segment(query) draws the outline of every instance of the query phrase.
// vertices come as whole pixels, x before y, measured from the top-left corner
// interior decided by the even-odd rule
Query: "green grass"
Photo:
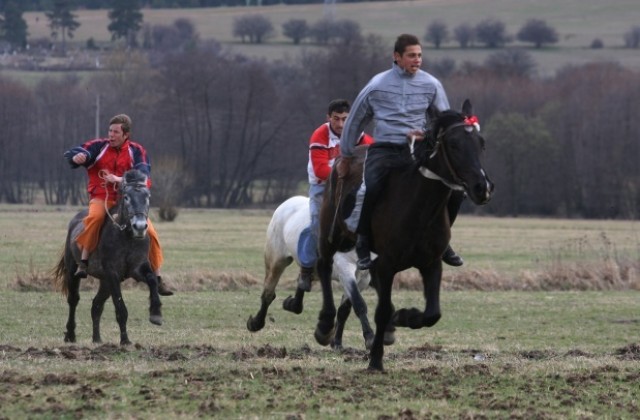
[[[103,346],[91,343],[90,308],[96,285],[84,287],[77,313],[77,344],[63,343],[68,308],[65,299],[56,292],[21,292],[15,287],[20,279],[25,284],[47,283],[46,269],[54,263],[64,240],[66,225],[77,208],[1,205],[0,216],[0,418],[167,418],[219,417],[224,418],[376,418],[380,417],[595,418],[638,418],[639,410],[637,386],[640,355],[638,307],[640,296],[637,290],[573,292],[486,292],[449,290],[460,274],[495,270],[517,280],[520,272],[546,269],[557,256],[586,264],[614,252],[619,259],[638,257],[637,222],[475,217],[462,215],[454,227],[454,246],[467,258],[464,268],[446,268],[441,301],[443,317],[433,328],[421,330],[399,329],[396,334],[396,344],[385,349],[385,374],[368,374],[361,329],[353,314],[348,322],[343,341],[347,349],[340,353],[316,344],[313,334],[321,301],[318,285],[306,296],[304,313],[296,315],[283,311],[282,300],[292,293],[297,269],[286,270],[263,330],[252,334],[244,326],[249,315],[257,312],[260,302],[264,237],[271,211],[182,209],[175,223],[154,222],[166,254],[165,276],[179,289],[175,296],[163,298],[163,326],[148,323],[148,292],[125,281],[124,299],[128,309],[128,333],[135,345],[121,349],[112,302],[108,301],[102,318]],[[395,307],[424,307],[421,291],[393,290]],[[376,297],[372,289],[364,292],[372,324]],[[229,279],[250,278],[253,283],[231,286]]]
[[[639,14],[635,0],[613,0],[606,2],[598,0],[463,0],[454,2],[442,0],[416,0],[408,1],[352,3],[337,3],[334,14],[340,19],[349,19],[358,22],[364,34],[380,35],[390,47],[400,32],[414,33],[422,38],[428,24],[436,19],[442,20],[452,32],[457,25],[466,22],[474,25],[487,18],[495,18],[504,22],[509,34],[515,35],[529,18],[543,19],[559,32],[559,43],[539,51],[530,50],[538,65],[540,74],[544,76],[551,75],[558,69],[568,64],[580,64],[593,61],[616,61],[633,68],[640,69],[640,56],[624,48],[623,34],[638,23]],[[304,19],[311,25],[324,16],[324,4],[311,5],[190,9],[144,9],[144,22],[153,25],[171,25],[176,18],[187,18],[193,22],[202,39],[215,39],[238,52],[253,56],[288,60],[303,49],[317,48],[306,43],[295,47],[282,33],[282,24],[291,19]],[[277,34],[264,45],[242,44],[231,34],[235,17],[254,13],[262,14],[272,22]],[[110,44],[107,11],[78,10],[74,12],[81,24],[71,41],[84,45],[90,37],[101,44]],[[426,60],[450,57],[460,63],[467,61],[481,62],[494,51],[481,48],[461,51],[454,41],[443,45],[443,50],[427,49]],[[44,13],[30,12],[24,14],[31,38],[48,37],[50,32]],[[587,48],[595,38],[602,39],[605,48],[598,50]],[[515,41],[514,45],[525,45]]]
[[[298,316],[284,312],[279,306],[284,293],[274,302],[265,330],[250,334],[243,325],[248,315],[257,311],[259,291],[181,293],[163,300],[165,324],[159,328],[146,322],[147,294],[134,289],[124,294],[129,310],[129,333],[135,345],[124,349],[116,345],[118,335],[110,303],[102,318],[104,346],[90,343],[90,292],[84,292],[78,311],[78,342],[75,346],[61,343],[67,304],[56,294],[6,291],[0,297],[0,415],[9,418],[87,417],[140,418],[172,417],[271,418],[369,418],[406,416],[450,418],[466,417],[517,418],[636,418],[638,413],[637,366],[640,355],[638,336],[637,293],[609,292],[500,293],[452,292],[442,294],[443,320],[430,330],[398,330],[396,344],[386,348],[386,375],[366,373],[366,355],[357,323],[350,319],[345,336],[346,352],[340,353],[316,345],[312,335],[320,298],[318,293],[308,294],[304,313]],[[422,304],[419,292],[398,291],[393,299],[398,306]],[[367,292],[366,299],[372,303],[373,295]]]

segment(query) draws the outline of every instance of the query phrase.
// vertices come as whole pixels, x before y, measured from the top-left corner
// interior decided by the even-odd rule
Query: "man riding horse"
[[[109,123],[108,138],[101,138],[88,141],[65,152],[64,155],[73,169],[83,166],[87,168],[89,178],[87,188],[90,197],[88,214],[83,220],[84,229],[75,239],[82,252],[81,261],[75,274],[79,278],[87,278],[87,266],[90,253],[95,249],[98,243],[101,228],[107,212],[107,208],[112,207],[116,202],[118,194],[118,188],[122,180],[123,174],[130,169],[137,169],[147,176],[147,186],[151,186],[150,173],[150,165],[146,150],[138,143],[131,141],[130,137],[131,123],[130,117],[124,114],[113,116]],[[162,281],[159,271],[163,260],[163,256],[157,233],[148,219],[148,231],[150,238],[149,260],[152,268],[158,279],[160,294],[166,296],[174,294]]]
[[[373,77],[359,94],[353,104],[351,112],[346,121],[341,140],[342,159],[338,162],[337,171],[339,178],[344,178],[348,175],[356,144],[360,134],[369,122],[373,121],[375,125],[373,136],[377,142],[370,146],[366,154],[363,181],[356,197],[355,207],[346,222],[349,229],[357,233],[356,250],[358,257],[358,268],[362,270],[369,269],[371,265],[370,246],[371,214],[377,199],[384,185],[388,173],[394,168],[407,166],[404,151],[407,147],[408,139],[424,140],[428,126],[426,110],[431,104],[442,111],[450,108],[446,94],[439,80],[430,74],[420,69],[422,62],[422,50],[418,37],[404,33],[397,38],[394,48],[394,62],[392,68]],[[455,219],[465,195],[463,191],[453,191],[447,207],[451,225]],[[464,262],[449,245],[441,258],[444,262],[453,266],[460,266]]]

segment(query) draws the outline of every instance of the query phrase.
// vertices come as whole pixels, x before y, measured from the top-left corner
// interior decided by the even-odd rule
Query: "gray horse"
[[[116,317],[120,330],[120,345],[131,344],[126,329],[128,314],[122,295],[120,283],[130,277],[137,281],[146,283],[150,291],[150,322],[157,325],[162,325],[161,304],[158,292],[158,282],[148,260],[149,238],[147,234],[150,191],[147,187],[147,177],[139,170],[130,170],[124,174],[116,206],[111,211],[102,228],[98,245],[90,257],[88,267],[88,274],[98,279],[100,283],[98,291],[92,302],[91,313],[93,324],[93,343],[101,343],[100,320],[106,300],[111,297],[115,307]],[[58,288],[67,298],[69,313],[64,340],[66,342],[76,342],[75,324],[75,311],[80,298],[79,293],[80,278],[74,276],[81,254],[74,239],[83,228],[82,221],[88,210],[80,211],[70,222],[64,250],[57,267],[54,268],[54,277]]]

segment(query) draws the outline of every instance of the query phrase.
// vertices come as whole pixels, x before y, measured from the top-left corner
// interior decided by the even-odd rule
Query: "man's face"
[[[327,116],[327,120],[329,121],[331,130],[339,137],[341,136],[344,126],[346,120],[349,114],[348,112],[339,113],[333,112]]]
[[[402,55],[394,52],[394,59],[399,67],[409,74],[414,74],[420,69],[422,61],[422,50],[420,45],[412,45],[407,47]]]
[[[118,148],[125,142],[128,137],[128,134],[125,134],[122,129],[121,124],[110,124],[109,129],[108,136],[110,147]]]

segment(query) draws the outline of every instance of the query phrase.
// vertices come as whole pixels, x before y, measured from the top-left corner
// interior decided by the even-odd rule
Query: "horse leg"
[[[159,286],[157,277],[148,263],[144,263],[139,270],[142,277],[139,278],[135,273],[133,277],[138,281],[143,281],[148,285],[150,294],[150,303],[149,314],[150,312],[149,321],[153,324],[158,325],[162,325],[163,321],[161,310],[161,306],[162,306],[159,295]]]
[[[343,349],[342,340],[343,333],[345,324],[348,317],[351,311],[352,305],[346,294],[342,296],[341,303],[338,309],[337,314],[337,318],[334,338],[332,339],[330,344],[333,349],[339,350]]]
[[[328,254],[322,251],[317,263],[317,269],[321,284],[322,290],[322,298],[323,302],[314,334],[316,341],[321,345],[325,346],[329,344],[335,333],[335,325],[336,309],[333,297],[331,273],[332,274],[333,257],[323,257]]]
[[[103,281],[100,281],[99,289],[97,293],[92,302],[91,312],[93,329],[93,343],[102,343],[100,332],[100,321],[102,313],[104,308],[104,304],[110,295],[109,289],[105,286]]]
[[[74,275],[75,269],[69,270],[65,273],[65,281],[67,282],[68,288],[67,300],[69,307],[68,319],[66,325],[66,330],[64,338],[64,342],[75,343],[76,341],[76,336],[75,332],[76,326],[75,318],[77,306],[80,299],[79,290],[80,279]]]
[[[293,313],[298,314],[302,313],[303,309],[303,303],[305,291],[301,288],[297,286],[296,291],[294,296],[288,296],[283,302],[283,309]]]
[[[371,328],[368,317],[368,307],[360,291],[367,286],[360,283],[356,283],[355,279],[351,278],[344,282],[344,289],[356,315],[360,321],[366,350],[370,350],[373,343],[374,335],[373,329]]]
[[[376,289],[378,297],[378,302],[375,313],[376,331],[370,353],[369,370],[383,371],[384,340],[387,332],[387,328],[390,323],[393,312],[393,306],[391,298],[392,286],[394,275],[390,268],[384,265],[379,256],[377,263],[372,268],[370,272],[377,285]]]
[[[266,273],[264,281],[263,291],[261,295],[261,305],[259,310],[255,316],[250,315],[247,321],[247,329],[252,332],[256,332],[260,330],[264,327],[267,313],[270,305],[276,297],[275,290],[281,276],[287,266],[291,263],[292,259],[283,259],[273,263],[268,262],[265,256],[265,269]]]
[[[120,280],[115,273],[107,276],[109,284],[111,288],[111,296],[115,309],[116,317],[120,330],[120,345],[128,345],[132,344],[128,337],[126,326],[128,318],[128,312],[122,296],[120,284]]]
[[[426,269],[420,270],[423,280],[424,294],[426,305],[422,320],[422,325],[428,327],[435,325],[441,317],[440,300],[439,298],[442,274],[442,265],[441,261],[437,261],[435,269],[430,267]]]
[[[414,329],[433,326],[441,317],[439,298],[440,285],[442,273],[442,262],[439,260],[429,266],[419,269],[422,277],[423,285],[423,292],[426,303],[426,307],[424,311],[414,307],[409,309],[404,308],[395,312],[393,319],[394,325]]]

